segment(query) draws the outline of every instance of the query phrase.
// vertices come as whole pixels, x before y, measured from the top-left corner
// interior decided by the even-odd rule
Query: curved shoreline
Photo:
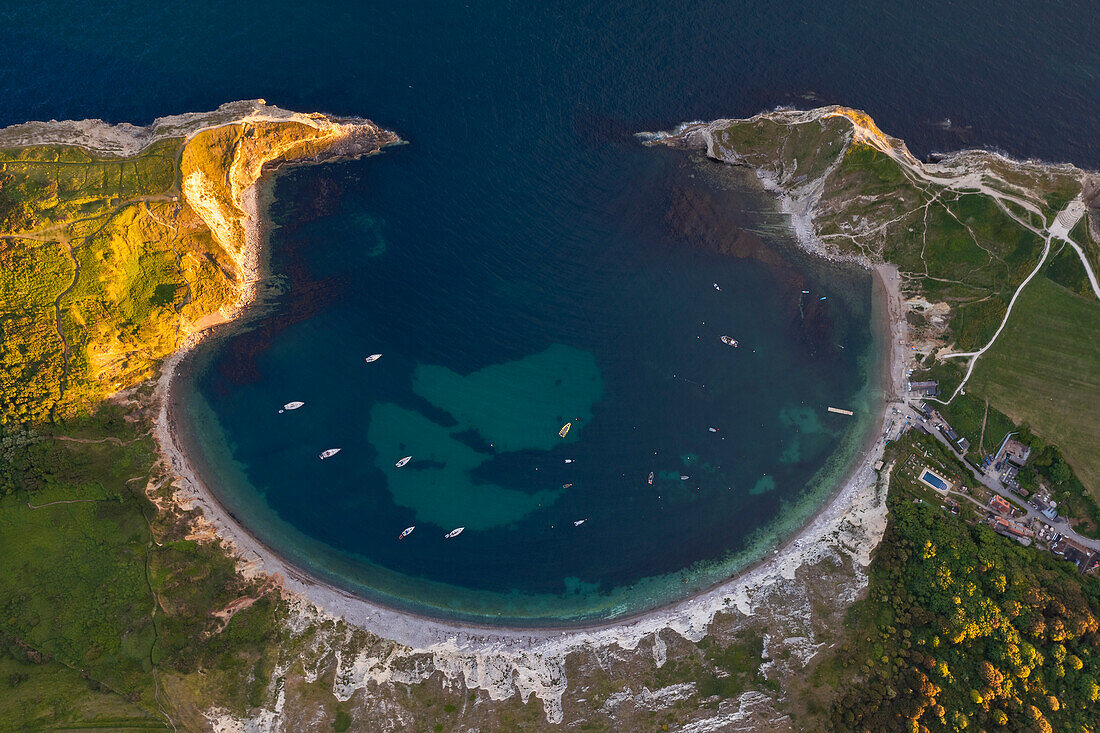
[[[772,554],[747,566],[733,576],[688,597],[610,621],[558,626],[498,626],[465,621],[445,621],[367,599],[315,576],[291,562],[257,538],[222,505],[189,460],[173,416],[171,395],[173,380],[182,361],[209,332],[196,335],[164,361],[154,397],[157,405],[156,437],[164,457],[177,476],[176,494],[185,506],[200,508],[214,535],[228,543],[248,574],[267,573],[281,578],[284,589],[329,613],[379,636],[421,651],[458,641],[465,650],[500,646],[532,648],[545,642],[571,639],[578,644],[598,642],[593,636],[622,645],[625,640],[638,639],[668,627],[689,635],[705,629],[717,612],[744,605],[733,599],[772,577],[790,578],[812,552],[813,548],[856,503],[856,497],[875,484],[874,462],[881,456],[880,434],[888,413],[884,408],[879,420],[873,420],[861,452],[825,503],[796,531],[788,536]],[[896,268],[883,265],[873,269],[875,307],[885,304],[881,364],[885,372],[880,385],[885,394],[878,404],[886,405],[899,397],[899,389],[905,380],[899,339],[904,336],[904,312],[898,289]],[[243,202],[247,208],[248,260],[258,264],[267,251],[265,216],[269,197],[262,194],[272,179],[271,172],[243,193]],[[241,309],[227,324],[246,313]],[[253,287],[249,304],[257,295]]]

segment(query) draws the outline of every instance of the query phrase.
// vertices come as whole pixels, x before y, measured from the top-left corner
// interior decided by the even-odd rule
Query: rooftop
[[[1031,449],[1030,447],[1011,437],[1002,448],[1003,458],[1018,466],[1025,465],[1030,455]]]

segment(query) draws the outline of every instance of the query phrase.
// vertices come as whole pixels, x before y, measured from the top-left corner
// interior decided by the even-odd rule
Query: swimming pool
[[[920,476],[920,480],[924,483],[939,491],[947,491],[950,485],[943,479],[929,469],[926,468]]]

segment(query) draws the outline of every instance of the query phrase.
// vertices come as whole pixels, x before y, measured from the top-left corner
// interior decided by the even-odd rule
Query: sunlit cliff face
[[[853,131],[853,142],[864,144],[879,150],[895,158],[900,157],[912,164],[919,164],[908,150],[903,141],[888,136],[879,129],[873,119],[865,112],[845,107],[838,107],[834,110],[826,113],[824,117],[844,117],[852,123]]]

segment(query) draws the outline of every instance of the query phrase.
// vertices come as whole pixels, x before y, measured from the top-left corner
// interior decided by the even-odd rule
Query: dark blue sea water
[[[872,408],[874,397],[869,280],[798,258],[769,206],[739,176],[675,151],[642,148],[630,135],[690,120],[746,115],[781,104],[807,106],[836,102],[861,107],[919,154],[973,145],[1098,167],[1096,19],[1089,3],[1000,4],[985,11],[944,2],[818,5],[724,3],[578,4],[488,3],[312,4],[279,2],[170,4],[73,2],[0,9],[0,122],[91,117],[137,122],[257,95],[285,107],[369,116],[410,142],[373,159],[294,171],[275,187],[272,268],[284,286],[274,310],[250,329],[204,352],[186,410],[226,505],[269,543],[318,573],[400,606],[486,620],[548,622],[620,615],[668,600],[714,581],[767,549],[818,505],[859,445],[866,422],[825,415],[827,404]],[[277,406],[293,398],[308,402],[301,411],[278,416]],[[742,340],[736,352],[717,341],[724,332]],[[342,454],[321,464],[317,451],[339,446]],[[413,523],[417,532],[399,544],[394,535]],[[442,533],[462,524],[465,534],[445,542]],[[415,461],[398,471],[392,462],[411,452]],[[377,350],[385,357],[367,366],[361,357]],[[556,433],[567,419],[574,426],[565,440]]]

